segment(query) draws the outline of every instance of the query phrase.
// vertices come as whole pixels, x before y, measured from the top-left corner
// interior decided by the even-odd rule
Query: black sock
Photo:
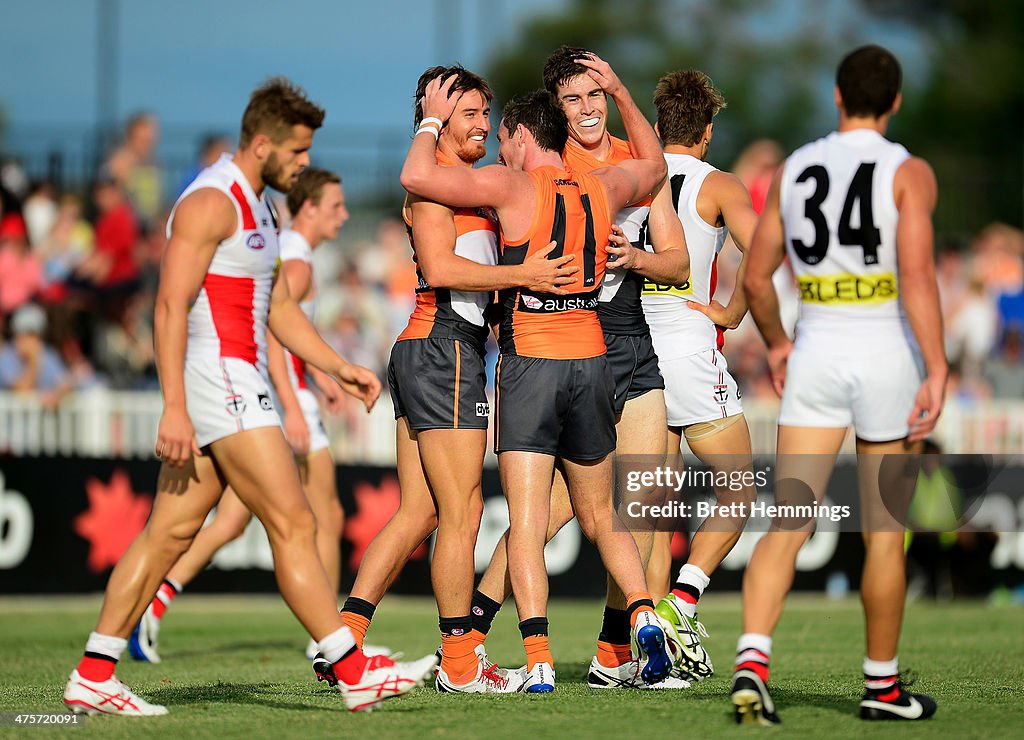
[[[606,606],[604,612],[602,627],[598,640],[614,645],[629,645],[631,640],[631,628],[629,615],[626,611]]]
[[[673,590],[677,590],[687,594],[693,597],[694,602],[698,602],[701,596],[700,592],[696,587],[691,584],[679,582],[676,582],[673,587]]]
[[[468,634],[473,627],[470,615],[446,618],[442,617],[439,618],[439,628],[442,635],[453,637],[458,637]]]
[[[375,605],[365,600],[350,596],[346,600],[341,611],[346,612],[351,612],[362,616],[369,620],[372,620],[376,607]]]
[[[533,636],[547,636],[549,624],[547,617],[535,617],[524,620],[519,623],[519,627],[521,634],[524,639]]]
[[[472,599],[471,617],[472,621],[472,628],[485,635],[489,632],[494,618],[502,605],[475,589]]]
[[[645,599],[639,599],[627,605],[626,613],[631,624],[633,615],[639,608],[646,606],[653,610],[654,606],[653,600],[649,598]]]

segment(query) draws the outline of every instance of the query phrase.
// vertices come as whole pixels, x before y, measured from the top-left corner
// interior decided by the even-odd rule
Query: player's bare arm
[[[324,341],[295,300],[290,295],[287,283],[278,276],[272,289],[268,322],[268,327],[283,346],[306,362],[319,368],[338,383],[345,392],[362,401],[368,411],[372,409],[381,391],[381,383],[375,374],[368,369],[348,362],[340,356]]]
[[[559,294],[567,292],[561,287],[577,282],[573,275],[580,269],[571,263],[575,256],[569,255],[550,260],[546,258],[557,245],[554,241],[519,265],[484,265],[458,255],[453,251],[457,236],[452,209],[444,205],[410,195],[409,205],[412,215],[413,242],[416,246],[417,261],[424,278],[431,287],[470,291],[486,291],[525,287],[532,291]]]
[[[781,169],[774,179],[767,197],[765,209],[756,227],[746,257],[746,270],[742,284],[751,313],[767,345],[768,360],[774,390],[781,396],[785,380],[786,365],[792,344],[782,324],[777,293],[772,282],[772,276],[785,257],[784,235],[779,204]]]
[[[454,207],[492,206],[499,209],[514,201],[518,191],[523,190],[523,180],[529,181],[529,177],[508,167],[494,165],[478,168],[440,166],[436,159],[436,138],[434,134],[423,130],[432,124],[425,124],[415,136],[408,152],[400,178],[402,186],[412,194]],[[449,94],[456,77],[445,80],[435,79],[427,86],[421,106],[425,119],[433,118],[445,122],[450,118],[461,93]],[[531,185],[530,199],[533,194]]]
[[[708,305],[687,301],[689,307],[706,315],[717,325],[727,329],[735,329],[746,314],[748,306],[745,293],[742,286],[746,273],[749,248],[759,218],[753,209],[749,192],[737,177],[730,173],[716,171],[709,174],[702,187],[702,193],[707,188],[714,200],[714,208],[720,215],[734,243],[742,255],[737,271],[735,287],[727,305],[723,306],[720,302],[713,300]],[[700,203],[700,196],[698,196],[698,210]]]
[[[267,334],[267,348],[268,370],[281,406],[285,435],[294,453],[301,456],[308,454],[310,440],[308,427],[297,396],[291,382],[287,367],[287,359],[283,348],[271,332]],[[312,270],[307,262],[297,259],[289,259],[281,263],[280,276],[287,283],[290,295],[300,300],[309,292],[312,282]],[[329,386],[337,386],[332,381]]]
[[[631,174],[630,178],[606,177],[610,167],[593,171],[605,182],[611,209],[614,213],[629,204],[643,199],[652,194],[666,176],[667,168],[659,140],[653,129],[633,100],[628,90],[614,72],[608,63],[595,55],[576,60],[588,69],[588,74],[614,101],[619,111],[635,159],[622,162],[617,165],[618,171]]]
[[[654,253],[632,246],[618,226],[613,227],[608,253],[615,256],[615,266],[633,270],[644,277],[661,285],[677,285],[687,281],[690,271],[690,261],[682,226],[672,205],[671,192],[662,181],[654,196],[648,217],[648,229]]]
[[[159,286],[154,309],[154,332],[155,358],[164,401],[164,410],[159,425],[155,454],[172,467],[181,467],[195,454],[201,454],[195,440],[194,429],[187,412],[184,382],[184,368],[188,329],[188,312],[198,295],[205,276],[219,243],[230,236],[236,227],[237,216],[234,206],[225,194],[211,188],[202,188],[187,197],[177,207],[172,223],[170,238],[162,258]]]
[[[897,169],[894,181],[894,194],[899,215],[896,238],[899,270],[898,280],[901,300],[908,320],[923,357],[926,375],[917,394],[909,422],[909,441],[923,440],[933,431],[942,409],[948,372],[943,343],[943,330],[934,262],[932,214],[937,200],[937,183],[932,169],[922,158],[910,158]]]

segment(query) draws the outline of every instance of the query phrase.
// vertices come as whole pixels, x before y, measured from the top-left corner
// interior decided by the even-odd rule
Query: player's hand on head
[[[458,76],[454,74],[447,77],[437,76],[427,85],[424,96],[421,101],[421,108],[424,118],[436,118],[446,123],[451,116],[463,93],[453,89]]]
[[[349,363],[345,363],[335,376],[339,385],[344,392],[362,401],[368,412],[373,408],[381,392],[381,384],[376,374],[367,368]]]
[[[715,325],[727,330],[734,329],[738,326],[739,322],[720,302],[713,300],[708,304],[702,304],[695,301],[687,300],[686,303],[689,308],[703,314],[709,318]]]
[[[792,349],[792,342],[786,339],[785,343],[775,347],[769,347],[767,351],[767,359],[773,388],[779,397],[782,396],[784,388],[788,362],[788,358]]]
[[[172,467],[178,468],[184,466],[193,455],[198,456],[203,455],[197,443],[193,426],[184,408],[171,407],[166,408],[160,419],[158,430],[158,438],[154,451],[157,458]]]
[[[588,75],[608,94],[614,96],[626,88],[608,63],[592,52],[589,52],[587,56],[578,57],[575,61],[588,68]]]
[[[925,378],[917,392],[914,405],[908,420],[909,431],[907,440],[912,442],[924,440],[934,431],[943,406],[945,395],[946,376],[938,376],[932,375]]]
[[[284,420],[284,429],[287,440],[294,454],[301,457],[308,455],[310,446],[310,437],[308,427],[301,413],[286,413]]]
[[[522,268],[524,272],[524,287],[533,292],[541,292],[562,295],[567,293],[563,286],[574,284],[577,280],[574,276],[579,270],[578,266],[571,264],[574,260],[574,255],[565,255],[555,258],[549,256],[558,245],[556,241],[552,241],[532,255],[523,263]]]

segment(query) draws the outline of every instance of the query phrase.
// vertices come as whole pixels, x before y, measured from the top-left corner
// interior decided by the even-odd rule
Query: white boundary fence
[[[159,394],[150,392],[115,392],[103,390],[90,390],[69,395],[56,410],[44,410],[33,395],[0,393],[0,452],[20,456],[66,456],[144,458],[152,455],[162,404]],[[936,436],[947,453],[1024,454],[1024,401],[965,403],[952,400],[947,405]],[[395,460],[395,431],[391,399],[384,393],[371,414],[364,414],[354,403],[342,417],[324,416],[332,442],[332,449],[338,462],[393,465]],[[755,401],[744,404],[755,453],[769,454],[774,451],[778,405],[774,402]],[[847,448],[852,451],[852,435],[847,438]]]

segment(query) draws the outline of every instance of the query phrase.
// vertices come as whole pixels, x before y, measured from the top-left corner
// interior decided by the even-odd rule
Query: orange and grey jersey
[[[618,335],[643,335],[649,331],[640,300],[643,278],[634,271],[616,268],[614,263],[610,263],[607,267],[599,296],[598,315],[604,332]],[[570,172],[587,174],[596,169],[617,164],[633,157],[628,141],[610,136],[612,147],[607,159],[602,160],[595,157],[570,138],[562,154],[563,161]],[[647,229],[647,222],[652,198],[648,197],[620,210],[616,216],[615,223],[621,227],[627,239],[639,248]]]
[[[883,338],[902,341],[911,336],[899,296],[896,233],[898,214],[894,196],[894,180],[897,169],[910,156],[904,147],[890,141],[874,130],[861,129],[834,133],[798,149],[785,161],[780,188],[780,209],[787,251],[799,286],[801,304],[796,330],[798,338],[805,340],[812,335],[825,346],[848,343],[851,334],[866,334],[876,342]]]
[[[189,311],[186,362],[238,358],[253,365],[266,376],[266,332],[272,284],[279,262],[279,246],[277,217],[266,192],[260,197],[255,194],[248,180],[229,155],[225,154],[217,162],[203,170],[179,197],[168,221],[166,234],[170,237],[177,206],[195,191],[208,188],[222,191],[233,203],[237,216],[237,225],[233,234],[218,244],[196,299]]]
[[[424,278],[421,269],[417,266],[416,304],[407,326],[397,340],[428,338],[452,338],[469,340],[482,347],[488,331],[485,315],[488,306],[492,301],[493,293],[485,291],[463,291],[431,287]],[[454,247],[455,254],[483,265],[496,265],[498,260],[498,226],[492,210],[485,208],[459,208],[454,210],[454,222],[457,236]],[[416,253],[411,220],[405,218],[414,260]],[[439,152],[437,161],[444,166],[449,164]]]
[[[547,258],[552,260],[568,254],[575,255],[574,264],[580,267],[576,283],[566,286],[567,294],[559,295],[532,292],[522,287],[501,292],[502,312],[500,343],[502,353],[548,359],[580,359],[602,355],[606,352],[602,329],[597,316],[598,298],[604,276],[608,239],[612,222],[605,190],[599,179],[586,173],[571,173],[553,166],[544,166],[528,172],[535,188],[535,203],[531,227],[523,237],[511,243],[502,232],[501,264],[519,264],[554,240],[557,245]]]

